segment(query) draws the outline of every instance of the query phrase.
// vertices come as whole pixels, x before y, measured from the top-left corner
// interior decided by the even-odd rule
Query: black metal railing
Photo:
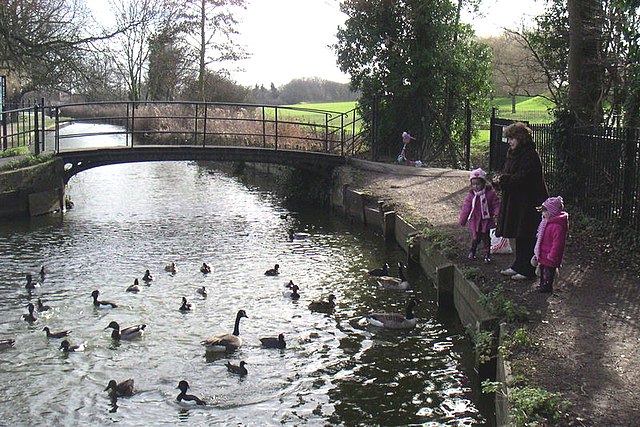
[[[0,113],[2,124],[0,136],[3,151],[12,148],[30,146],[37,153],[45,149],[56,152],[61,151],[61,140],[79,137],[103,137],[107,135],[123,135],[127,147],[144,144],[189,145],[205,146],[210,145],[243,146],[325,152],[346,156],[352,156],[365,149],[367,139],[362,134],[362,121],[355,109],[347,112],[339,112],[300,107],[227,103],[189,102],[139,102],[115,101],[106,102],[78,103],[48,106],[42,104],[27,108],[4,111]],[[112,129],[78,133],[59,131],[64,127],[79,121],[115,125]]]

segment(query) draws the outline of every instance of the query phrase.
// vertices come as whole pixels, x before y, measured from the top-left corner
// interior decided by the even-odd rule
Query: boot
[[[486,264],[491,263],[492,261],[490,250],[489,247],[486,251],[483,261]]]
[[[468,255],[468,259],[470,260],[474,260],[476,259],[476,255],[477,245],[474,243],[472,246]]]

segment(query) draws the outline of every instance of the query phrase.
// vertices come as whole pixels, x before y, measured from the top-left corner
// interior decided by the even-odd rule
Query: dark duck
[[[102,300],[98,300],[99,294],[100,294],[98,290],[94,290],[91,295],[93,299],[93,305],[96,307],[104,307],[102,306],[116,308],[117,306],[118,305],[112,302]]]

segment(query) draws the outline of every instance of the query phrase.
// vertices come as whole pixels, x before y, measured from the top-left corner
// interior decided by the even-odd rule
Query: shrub
[[[480,297],[479,303],[495,316],[501,318],[510,323],[527,320],[529,313],[526,308],[511,301],[505,297],[502,285],[498,285],[490,292]]]

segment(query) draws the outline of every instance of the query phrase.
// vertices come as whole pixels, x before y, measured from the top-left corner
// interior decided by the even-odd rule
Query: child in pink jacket
[[[478,168],[470,172],[469,180],[471,188],[463,204],[459,218],[459,224],[463,226],[468,223],[472,239],[471,248],[467,258],[471,259],[475,259],[478,245],[482,240],[485,251],[484,262],[487,263],[491,262],[491,252],[490,254],[491,241],[489,232],[491,228],[495,226],[494,218],[498,215],[500,207],[499,199],[495,191],[488,183],[486,179],[486,174],[482,169]]]
[[[538,290],[544,293],[551,293],[553,290],[553,283],[557,268],[561,265],[568,233],[568,213],[564,211],[564,206],[562,197],[549,197],[541,206],[537,208],[542,213],[542,219],[537,232],[537,238],[531,263],[535,267],[540,267],[540,284]]]

